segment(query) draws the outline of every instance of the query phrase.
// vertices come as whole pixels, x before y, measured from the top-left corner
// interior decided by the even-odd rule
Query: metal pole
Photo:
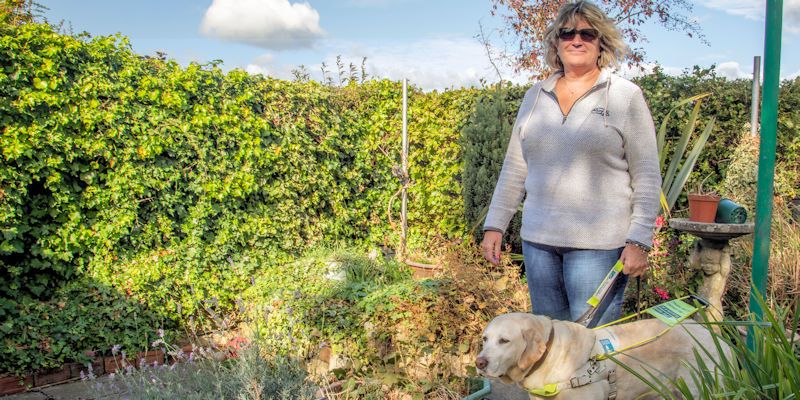
[[[765,298],[769,265],[770,231],[773,197],[777,123],[780,63],[783,0],[767,0],[766,9],[764,71],[764,79],[761,122],[761,132],[759,156],[754,249],[752,264],[752,283],[750,297],[750,310],[758,321],[763,320],[763,311],[760,305],[756,300],[756,292]],[[754,349],[754,344],[751,339],[753,335],[748,335],[748,345],[750,349]]]
[[[407,125],[407,79],[404,78],[402,88],[403,99],[402,104],[402,168],[403,178],[401,214],[402,224],[401,238],[400,255],[399,259],[403,260],[405,256],[407,239],[407,190],[406,186],[408,177],[408,148]]]
[[[760,98],[760,92],[761,58],[760,56],[754,56],[753,73],[752,93],[751,110],[751,136],[756,137],[758,134],[758,122]]]

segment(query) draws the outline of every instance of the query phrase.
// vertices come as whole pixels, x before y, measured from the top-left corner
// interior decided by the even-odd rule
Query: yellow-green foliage
[[[274,351],[310,359],[308,368],[325,375],[329,372],[340,378],[354,378],[367,384],[372,380],[379,380],[384,388],[382,394],[395,390],[414,395],[429,395],[438,388],[462,386],[464,377],[474,373],[474,358],[480,348],[481,333],[488,321],[502,313],[528,310],[530,306],[527,289],[519,274],[519,266],[511,264],[506,258],[499,267],[489,265],[474,247],[460,246],[449,250],[439,263],[442,267],[432,279],[417,281],[410,279],[407,268],[393,260],[387,261],[380,257],[373,261],[362,255],[339,252],[316,252],[293,263],[290,273],[264,273],[246,293],[246,303],[254,306],[252,315],[260,334]],[[321,347],[329,347],[333,355],[322,359],[318,358]]]
[[[750,217],[754,216],[756,191],[757,187],[758,173],[758,162],[759,142],[758,137],[751,136],[748,128],[744,128],[739,143],[732,153],[725,177],[722,182],[720,192],[722,195],[731,199],[746,208]]]
[[[81,276],[129,295],[132,302],[154,309],[169,327],[192,321],[200,330],[217,326],[222,315],[236,308],[237,298],[258,271],[286,264],[293,256],[319,244],[340,242],[397,245],[398,230],[388,224],[387,204],[400,185],[391,168],[401,162],[401,83],[384,80],[333,88],[313,82],[290,82],[250,75],[238,69],[225,73],[214,63],[182,67],[174,61],[136,55],[124,36],[97,37],[62,35],[46,24],[0,24],[0,272],[0,318],[14,319],[21,314],[20,301],[47,300],[58,287]],[[462,238],[464,227],[459,177],[460,163],[459,131],[467,119],[476,90],[424,93],[412,87],[409,100],[410,174],[409,205],[410,247],[425,249],[432,239],[447,241]],[[0,331],[0,342],[20,334],[16,328]],[[399,202],[394,202],[393,219],[399,220]],[[0,358],[0,370],[11,368]]]
[[[2,292],[9,297],[24,293],[42,297],[62,280],[87,271],[102,275],[110,268],[176,266],[213,280],[232,273],[231,265],[245,265],[233,275],[245,279],[257,265],[241,261],[246,251],[260,250],[277,260],[323,242],[369,240],[392,245],[395,233],[387,223],[386,205],[400,183],[390,172],[400,157],[400,84],[386,80],[338,88],[307,82],[296,83],[251,76],[238,69],[225,74],[215,64],[180,66],[174,62],[134,55],[123,37],[88,39],[57,34],[47,25],[29,24],[3,27],[0,56],[6,71],[0,78],[3,94],[0,113],[3,122],[0,220],[3,231],[0,254],[4,270]],[[473,90],[426,93],[412,90],[410,97],[411,179],[409,217],[413,242],[422,247],[431,237],[459,238],[464,230],[460,198],[458,133],[470,109]]]

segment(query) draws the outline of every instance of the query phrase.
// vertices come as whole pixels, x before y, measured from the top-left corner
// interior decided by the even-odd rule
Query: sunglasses
[[[599,31],[591,28],[587,29],[583,29],[577,30],[573,28],[561,28],[558,33],[559,38],[564,41],[573,41],[577,33],[580,35],[582,41],[587,42],[591,42],[599,37]]]

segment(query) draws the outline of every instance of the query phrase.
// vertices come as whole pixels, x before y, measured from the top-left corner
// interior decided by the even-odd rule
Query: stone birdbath
[[[731,269],[731,250],[729,244],[730,239],[753,233],[754,229],[754,223],[735,224],[695,222],[684,218],[669,219],[669,226],[680,231],[688,233],[701,239],[695,242],[689,256],[689,265],[693,268],[701,270],[703,274],[703,282],[698,291],[699,295],[708,300],[710,305],[706,316],[712,321],[721,321],[723,316],[722,297],[727,279]]]

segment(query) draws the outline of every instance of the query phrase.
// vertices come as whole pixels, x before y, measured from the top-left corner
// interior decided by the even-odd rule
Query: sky
[[[426,90],[441,90],[497,81],[498,75],[478,37],[482,32],[494,49],[514,48],[513,39],[500,33],[506,25],[501,15],[491,15],[492,0],[146,0],[130,1],[108,0],[36,0],[47,9],[43,15],[51,22],[63,22],[76,33],[85,31],[94,36],[121,34],[129,38],[135,52],[146,55],[162,52],[183,65],[221,60],[223,70],[239,69],[284,79],[293,79],[292,71],[303,65],[313,79],[321,80],[323,62],[329,78],[338,81],[336,63],[337,55],[348,69],[352,62],[360,72],[363,63],[368,76],[400,80],[406,77],[411,84]],[[677,31],[669,31],[654,22],[641,28],[648,42],[639,45],[646,51],[649,67],[658,64],[668,73],[676,74],[695,65],[710,67],[714,64],[720,75],[731,78],[752,78],[753,56],[763,55],[765,2],[756,0],[688,0],[693,6],[690,16],[698,21],[708,44]],[[800,77],[800,0],[784,0],[780,77],[787,78]],[[515,71],[495,57],[503,79],[524,84],[529,78],[527,73]]]

